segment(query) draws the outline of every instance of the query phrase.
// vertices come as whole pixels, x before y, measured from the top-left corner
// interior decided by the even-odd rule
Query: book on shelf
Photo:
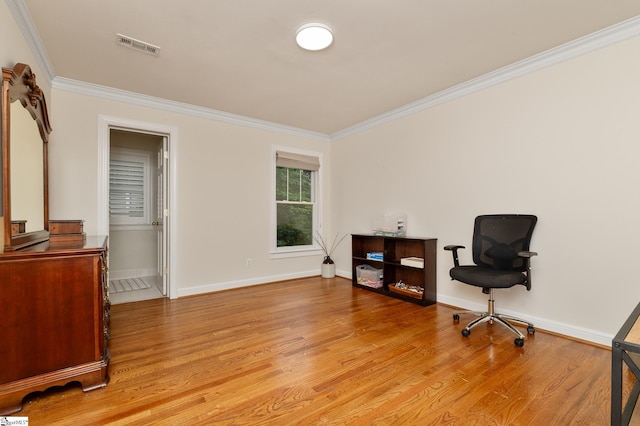
[[[366,258],[372,260],[384,261],[383,260],[383,253],[381,252],[368,252]]]
[[[407,257],[405,258],[401,258],[400,260],[400,264],[404,266],[408,266],[418,268],[424,268],[424,260],[423,258],[415,257]]]

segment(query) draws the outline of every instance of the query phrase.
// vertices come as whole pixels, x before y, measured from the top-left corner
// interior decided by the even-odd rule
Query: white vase
[[[322,278],[331,278],[335,277],[335,263],[324,263],[322,264],[321,265],[321,274]]]

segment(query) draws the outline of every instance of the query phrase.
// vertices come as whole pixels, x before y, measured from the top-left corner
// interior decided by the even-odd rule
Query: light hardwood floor
[[[538,331],[521,349],[513,345],[513,336],[502,327],[480,326],[467,339],[459,333],[466,319],[454,325],[451,306],[438,305],[423,307],[351,287],[349,280],[316,277],[173,300],[159,299],[112,306],[110,384],[105,388],[85,393],[77,386],[72,385],[28,397],[19,416],[28,416],[30,426],[63,424],[74,425],[131,424],[206,425],[398,425],[608,425],[610,417],[610,350]]]

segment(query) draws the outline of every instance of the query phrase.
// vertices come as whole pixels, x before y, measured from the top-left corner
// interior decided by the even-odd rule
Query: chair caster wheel
[[[458,314],[453,314],[453,320],[455,321],[459,321],[460,318]]]
[[[523,347],[524,345],[524,339],[518,338],[517,337],[514,341],[514,344],[519,347]]]
[[[471,331],[465,328],[461,332],[462,336],[467,337],[471,334]]]
[[[533,326],[529,326],[527,329],[528,334],[533,334],[531,335],[535,334],[535,328]]]

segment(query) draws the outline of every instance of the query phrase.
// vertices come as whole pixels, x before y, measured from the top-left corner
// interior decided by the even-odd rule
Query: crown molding
[[[52,87],[56,89],[99,98],[162,110],[205,119],[219,121],[242,126],[319,140],[325,142],[330,142],[328,135],[257,119],[212,109],[136,93],[61,77],[55,77],[52,82]]]
[[[640,35],[640,15],[559,46],[452,87],[432,95],[361,122],[330,135],[332,141],[340,139],[422,111],[470,94],[562,62],[628,39]]]
[[[47,79],[53,88],[148,107],[259,129],[330,142],[385,124],[450,101],[562,62],[573,58],[640,35],[640,15],[504,67],[390,111],[361,122],[329,135],[211,109],[149,96],[65,78],[57,77],[23,0],[5,0],[37,61],[46,74]]]
[[[5,0],[8,7],[35,58],[36,62],[45,74],[45,78],[50,85],[56,74],[44,47],[41,39],[34,25],[29,13],[23,0]]]

